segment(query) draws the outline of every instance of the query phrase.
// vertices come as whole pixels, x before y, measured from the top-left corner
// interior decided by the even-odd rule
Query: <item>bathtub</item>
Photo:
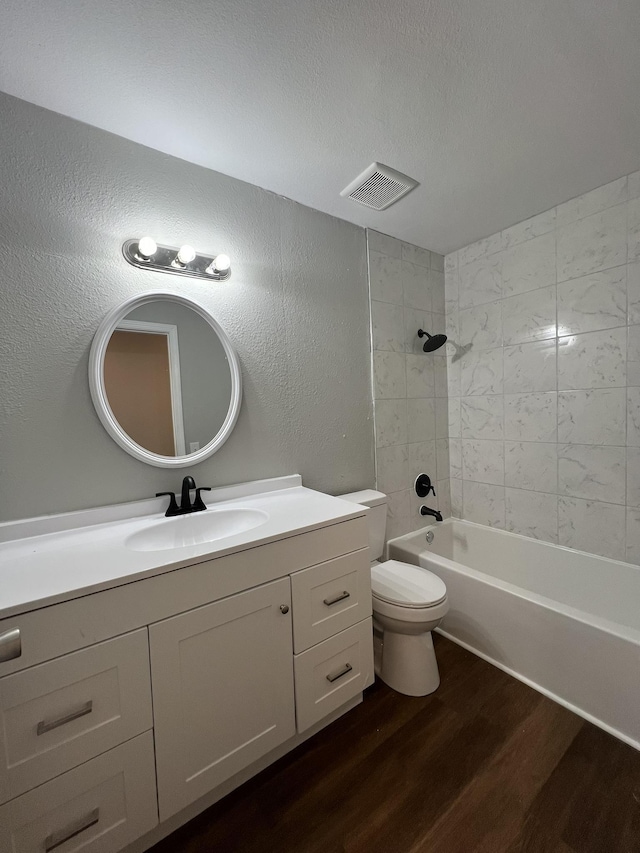
[[[451,609],[438,630],[444,635],[629,744],[640,750],[640,568],[635,566],[461,520],[447,520],[388,542],[388,557],[421,566],[439,576],[446,585]],[[427,542],[427,532],[434,533],[432,544]]]

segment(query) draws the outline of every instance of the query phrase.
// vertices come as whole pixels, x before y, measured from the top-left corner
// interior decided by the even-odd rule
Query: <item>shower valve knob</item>
[[[422,473],[416,478],[415,485],[415,491],[418,497],[423,498],[428,496],[431,491],[435,497],[436,494],[430,478],[427,474]]]

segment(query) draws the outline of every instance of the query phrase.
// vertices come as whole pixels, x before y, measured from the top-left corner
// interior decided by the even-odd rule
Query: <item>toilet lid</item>
[[[405,607],[412,607],[416,608],[433,606],[443,601],[446,596],[446,587],[443,581],[434,574],[422,568],[394,560],[371,565],[371,579],[372,593],[374,597],[387,602]]]

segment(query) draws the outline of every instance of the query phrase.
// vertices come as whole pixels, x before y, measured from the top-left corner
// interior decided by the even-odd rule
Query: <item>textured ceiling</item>
[[[0,90],[176,156],[264,187],[326,212],[442,252],[455,249],[640,167],[640,3],[636,0],[286,0],[182,0],[3,0],[0,10]],[[339,196],[340,190],[376,159],[419,179],[421,186],[388,211],[373,212]]]

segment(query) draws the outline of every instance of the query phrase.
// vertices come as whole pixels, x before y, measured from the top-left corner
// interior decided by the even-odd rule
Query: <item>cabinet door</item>
[[[285,578],[160,622],[149,627],[160,817],[162,821],[199,798],[295,734],[290,581]]]

